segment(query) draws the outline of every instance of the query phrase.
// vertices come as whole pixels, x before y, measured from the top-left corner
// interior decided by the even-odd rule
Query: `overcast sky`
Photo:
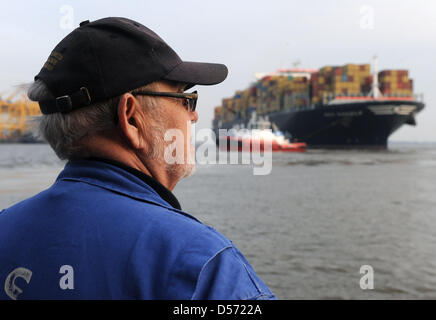
[[[375,53],[379,56],[379,69],[408,69],[410,77],[414,80],[415,92],[425,94],[426,109],[417,117],[418,127],[404,126],[390,138],[396,141],[436,141],[436,0],[377,1],[323,0],[287,1],[283,0],[255,1],[199,1],[128,1],[30,1],[1,1],[0,8],[0,71],[0,92],[10,89],[12,85],[32,81],[56,44],[71,31],[69,21],[76,27],[83,20],[93,20],[109,16],[122,16],[136,20],[158,33],[184,60],[225,63],[229,69],[229,76],[225,82],[217,86],[197,88],[200,94],[199,107],[200,120],[196,129],[210,126],[214,107],[220,104],[222,98],[230,96],[236,89],[244,89],[253,81],[255,72],[268,72],[292,66],[292,61],[301,60],[301,67],[318,68],[327,65],[342,65],[348,63],[370,63]]]

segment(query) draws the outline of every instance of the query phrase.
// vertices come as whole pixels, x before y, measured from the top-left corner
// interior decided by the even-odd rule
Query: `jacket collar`
[[[138,170],[123,163],[114,160],[96,157],[90,157],[83,160],[92,160],[104,162],[118,167],[129,172],[142,180],[150,187],[164,200],[173,207],[177,209],[182,210],[179,202],[172,192],[163,185],[156,179]]]
[[[57,178],[56,181],[63,180],[78,181],[90,184],[119,193],[138,200],[160,206],[180,213],[193,219],[198,220],[190,215],[171,205],[166,201],[148,184],[142,179],[136,175],[116,165],[94,159],[81,159],[79,160],[71,160],[67,162],[64,169]]]

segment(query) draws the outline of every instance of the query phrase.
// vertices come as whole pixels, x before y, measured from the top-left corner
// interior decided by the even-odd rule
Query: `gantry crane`
[[[26,86],[23,85],[18,86],[5,98],[0,97],[0,141],[19,141],[25,134],[30,132],[30,128],[29,121],[31,117],[40,116],[40,110],[38,104],[29,100],[26,94]]]

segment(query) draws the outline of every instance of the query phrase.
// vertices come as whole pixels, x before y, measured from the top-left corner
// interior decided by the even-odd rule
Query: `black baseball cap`
[[[129,91],[159,80],[168,80],[187,84],[186,89],[196,85],[213,85],[224,81],[228,73],[227,67],[222,64],[182,61],[175,51],[160,38],[156,33],[139,23],[130,19],[118,17],[108,17],[91,22],[84,21],[55,47],[40,72],[35,76],[35,80],[42,80],[54,96],[54,100],[38,101],[43,115],[59,112],[64,113],[118,96]]]

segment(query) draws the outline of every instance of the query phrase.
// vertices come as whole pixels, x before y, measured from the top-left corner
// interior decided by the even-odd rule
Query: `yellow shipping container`
[[[261,105],[259,102],[256,106],[256,112],[258,115],[263,114],[261,109]]]
[[[328,96],[328,95],[332,93],[332,91],[330,90],[320,90],[316,96],[317,97],[320,99],[323,99],[324,95]]]
[[[322,99],[317,96],[313,96],[315,97],[312,97],[312,103],[314,104],[318,104],[321,100]]]
[[[342,75],[336,75],[332,77],[332,83],[342,82]]]
[[[362,64],[364,65],[359,65],[359,70],[360,68],[364,69],[361,71],[368,72],[369,74],[370,70],[370,64]]]
[[[345,89],[351,90],[360,91],[361,86],[360,83],[352,82],[348,83],[342,82],[344,83],[335,83],[333,87],[333,91],[335,91]]]
[[[256,96],[250,96],[248,100],[249,107],[250,106],[252,106],[256,104],[258,100]]]
[[[214,112],[216,116],[218,116],[222,114],[222,106],[217,106],[216,108],[215,106]]]
[[[412,94],[412,90],[408,89],[396,89],[392,90],[391,88],[391,93],[396,94],[410,94],[410,95]]]
[[[275,111],[279,111],[280,109],[280,97],[277,97],[273,99],[270,102],[270,111],[275,112]]]
[[[353,72],[359,71],[359,66],[355,64],[346,64],[343,68],[347,74],[349,74]]]
[[[319,71],[320,74],[327,74],[332,72],[333,68],[333,66],[324,66],[326,67],[322,67]]]
[[[397,82],[398,80],[397,76],[396,75],[394,76],[395,75],[392,75],[388,76],[384,76],[379,79],[380,82],[383,83],[390,83]]]
[[[249,101],[249,93],[250,93],[249,89],[247,89],[243,91],[242,98],[242,104],[241,109],[244,110],[248,107]]]
[[[229,122],[234,121],[235,118],[234,113],[229,113],[231,112],[227,113],[225,118],[224,119],[225,122]]]
[[[240,111],[242,107],[242,99],[240,98],[234,98],[233,100],[232,109],[236,111]]]
[[[359,90],[361,86],[360,87],[360,83],[356,83],[352,82],[353,83],[335,83],[333,87],[333,91],[335,89],[352,89]]]

